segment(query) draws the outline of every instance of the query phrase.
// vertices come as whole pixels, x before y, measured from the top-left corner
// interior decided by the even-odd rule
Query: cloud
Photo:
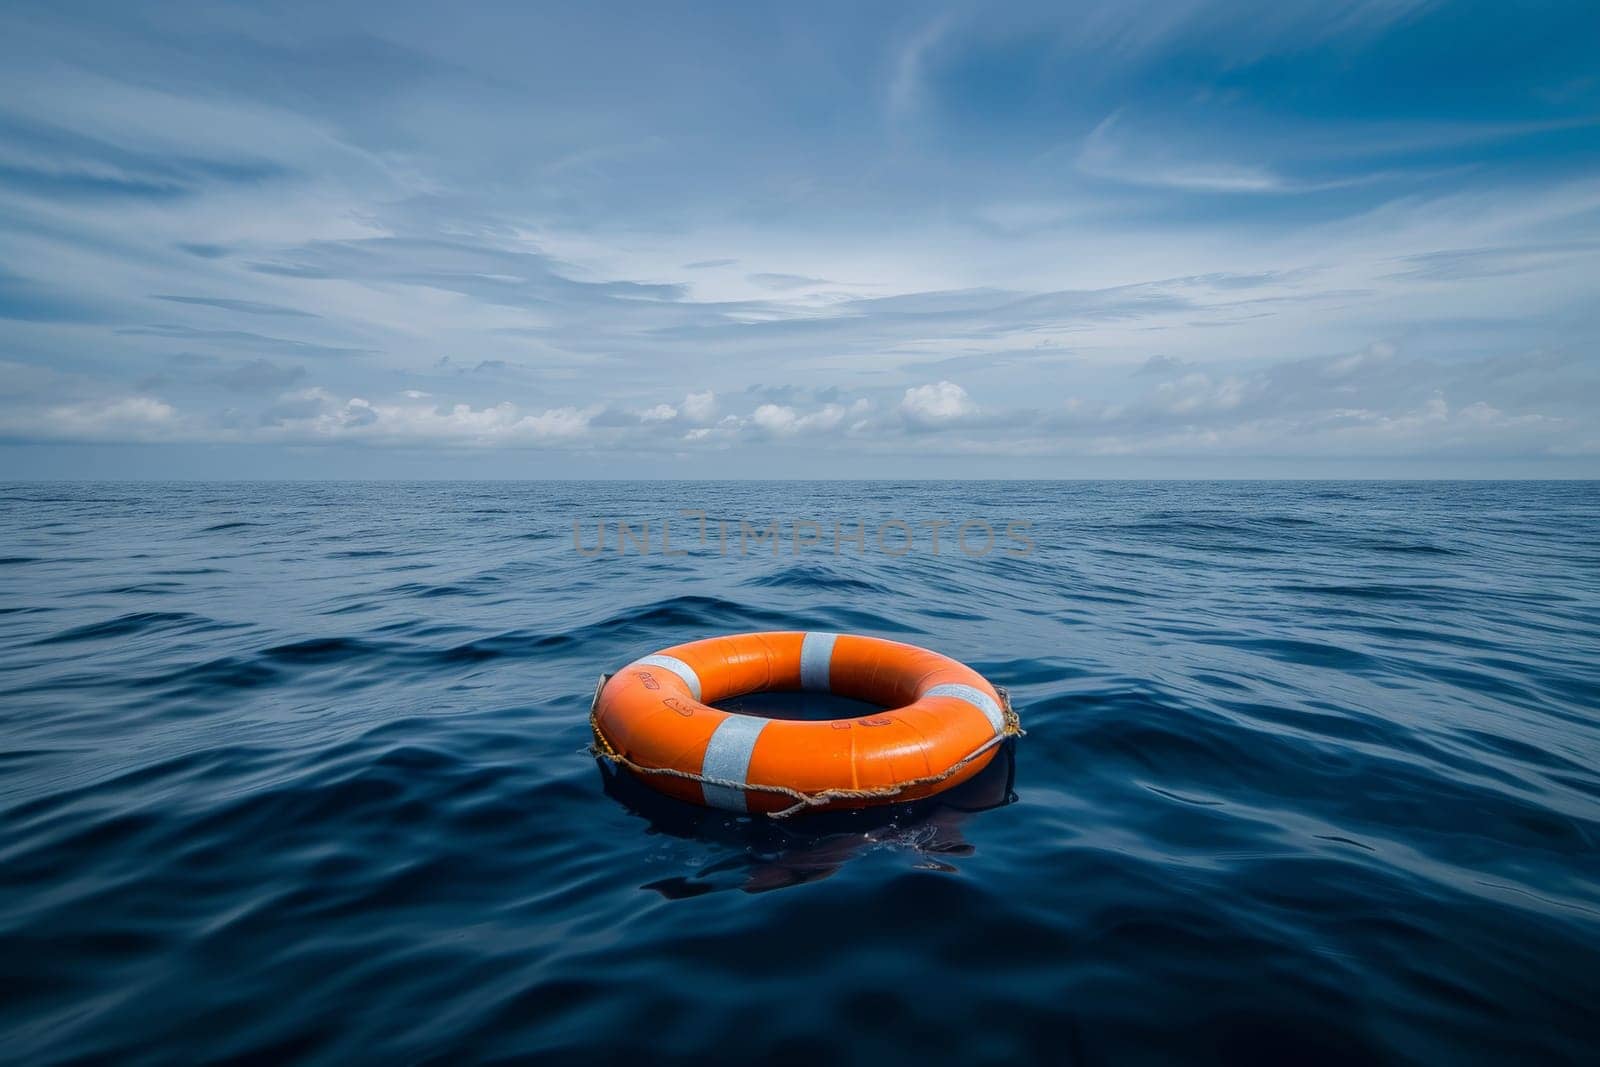
[[[776,385],[754,384],[747,387],[744,392],[747,396],[778,404],[797,406],[839,402],[844,396],[844,392],[839,386],[795,385]]]
[[[176,242],[175,247],[193,256],[206,259],[217,259],[228,255],[228,250],[224,247],[216,244],[192,242]]]
[[[1163,355],[1155,355],[1148,358],[1134,373],[1140,375],[1146,375],[1165,376],[1183,372],[1192,368],[1193,364],[1174,357]]]
[[[179,324],[155,324],[147,326],[122,328],[116,331],[121,336],[167,338],[198,342],[213,342],[234,348],[259,349],[291,354],[328,357],[360,355],[372,350],[361,348],[324,345],[306,341],[269,336],[241,330],[218,330],[197,328]]]
[[[774,434],[785,434],[794,432],[799,420],[794,409],[787,406],[771,404],[763,404],[756,409],[750,419],[751,423],[758,428]]]
[[[708,390],[701,392],[691,392],[685,398],[681,408],[681,413],[684,418],[694,423],[701,424],[709,422],[715,417],[718,408],[716,394],[712,391]]]
[[[1186,424],[1156,429],[1137,435],[1102,434],[1086,442],[1088,452],[1099,455],[1191,456],[1195,455],[1242,456],[1266,452],[1283,457],[1475,456],[1558,453],[1562,446],[1556,443],[1573,429],[1569,420],[1535,413],[1511,414],[1481,400],[1455,408],[1441,394],[1435,393],[1412,406],[1384,410],[1335,408],[1274,416],[1266,415],[1224,424]]]
[[[744,425],[762,434],[777,437],[789,437],[810,434],[825,434],[838,430],[847,420],[865,415],[872,405],[864,398],[860,398],[850,404],[829,403],[809,412],[802,413],[787,405],[763,404],[756,408]]]
[[[607,425],[624,426],[631,425],[633,420],[647,425],[677,422],[692,426],[704,425],[714,419],[718,408],[715,392],[709,391],[689,393],[679,405],[659,403],[634,413],[632,419],[615,412],[608,412],[599,421]]]
[[[948,379],[903,388],[891,407],[835,390],[838,400],[815,404],[763,402],[756,393],[726,414],[710,391],[629,414],[597,404],[532,406],[509,402],[439,402],[417,389],[392,402],[312,387],[281,395],[253,422],[232,409],[208,415],[147,394],[35,402],[28,398],[84,387],[86,382],[61,375],[24,381],[24,396],[0,414],[0,431],[52,440],[345,444],[381,447],[584,449],[592,454],[643,455],[659,451],[662,429],[670,428],[684,449],[779,448],[805,441],[825,456],[895,455],[911,447],[920,456],[1283,456],[1584,456],[1594,453],[1594,410],[1600,407],[1600,373],[1575,355],[1491,359],[1443,365],[1380,343],[1355,352],[1220,371],[1191,369],[1121,378],[1138,389],[1115,401],[1074,396],[1041,405],[980,409],[965,389]],[[247,365],[230,369],[261,375],[250,387],[265,385],[278,370]]]
[[[1247,387],[1244,380],[1231,376],[1218,379],[1204,373],[1191,373],[1176,379],[1160,382],[1152,398],[1152,405],[1159,410],[1174,414],[1183,415],[1205,410],[1230,410],[1236,408],[1244,401]]]
[[[1212,193],[1280,193],[1293,191],[1295,186],[1280,175],[1261,165],[1183,157],[1172,152],[1169,141],[1159,145],[1135,146],[1115,135],[1121,114],[1115,111],[1093,128],[1085,139],[1077,157],[1077,167],[1081,172],[1098,178],[1189,191]]]
[[[576,277],[574,269],[537,250],[503,248],[448,239],[386,236],[344,240],[314,241],[279,253],[270,260],[254,263],[251,268],[260,273],[309,280],[425,287],[467,296],[488,304],[548,310],[553,306],[590,310],[629,301],[676,301],[686,296],[687,287],[678,283],[646,283],[622,280],[590,281]]]
[[[31,198],[73,201],[166,200],[196,195],[204,188],[241,184],[251,185],[287,178],[292,171],[276,161],[242,153],[178,153],[160,149],[123,131],[114,141],[44,122],[0,114],[0,187]]]
[[[1312,132],[1242,110],[1236,103],[1219,101],[1208,106],[1190,105],[1158,116],[1132,113],[1125,107],[1115,109],[1097,122],[1079,143],[1074,163],[1079,173],[1101,180],[1182,193],[1300,195],[1342,192],[1374,185],[1436,183],[1460,167],[1448,157],[1478,142],[1514,140],[1600,122],[1592,116],[1554,122],[1498,123],[1466,122],[1373,122],[1351,117]]]
[[[175,407],[153,396],[132,395],[106,398],[52,406],[36,412],[14,412],[0,424],[0,432],[25,435],[41,439],[84,443],[142,441],[181,439],[185,434],[185,421]]]
[[[704,471],[856,474],[864,456],[894,456],[908,474],[933,455],[1221,454],[1253,457],[1355,454],[1577,455],[1600,436],[1593,273],[1600,248],[1600,183],[1588,175],[1599,107],[1581,4],[1528,12],[1399,2],[1351,6],[1087,2],[915,15],[871,4],[846,19],[807,17],[777,34],[706,9],[654,20],[637,40],[604,34],[604,19],[574,9],[554,17],[511,7],[466,24],[360,1],[311,13],[290,37],[203,8],[132,20],[40,5],[0,38],[0,264],[0,349],[8,363],[0,413],[10,439],[232,442],[259,449],[265,471],[300,445],[580,449],[608,474],[702,450],[728,450]],[[1528,62],[1484,65],[1469,43],[1480,39]]]
[[[962,387],[950,381],[942,380],[938,382],[906,389],[900,405],[900,413],[912,424],[927,427],[935,426],[970,417],[978,413],[978,407]]]
[[[1228,374],[1193,371],[1159,379],[1128,403],[1083,405],[1048,416],[1040,428],[1056,449],[1107,455],[1264,454],[1291,456],[1553,454],[1590,433],[1586,409],[1600,400],[1600,374],[1575,358],[1499,358],[1446,364],[1403,356],[1394,346],[1380,343],[1349,354],[1284,361]],[[1556,377],[1567,383],[1558,390],[1548,387]]]
[[[887,95],[888,115],[893,119],[905,119],[916,110],[921,102],[924,73],[923,69],[928,55],[947,33],[952,23],[951,16],[942,16],[927,23],[903,42],[893,60]]]
[[[155,299],[184,304],[209,307],[242,314],[269,316],[300,317],[314,318],[319,317],[308,312],[284,306],[253,301],[221,298],[173,295],[155,295]]]
[[[422,403],[382,403],[355,396],[341,402],[321,388],[284,396],[263,429],[268,436],[281,441],[343,442],[409,446],[426,445],[449,447],[521,447],[558,444],[585,436],[596,410],[564,407],[532,412],[508,401],[479,408],[463,403],[447,406]]]
[[[1592,270],[1600,259],[1600,241],[1581,241],[1555,244],[1509,246],[1437,251],[1403,258],[1406,270],[1395,273],[1391,277],[1447,282],[1468,279],[1491,278],[1548,270],[1568,270],[1585,267]]]
[[[747,280],[756,285],[769,290],[784,291],[815,287],[830,284],[826,279],[791,274],[775,273],[755,273],[746,275]]]
[[[303,366],[281,366],[265,359],[256,359],[235,366],[212,376],[209,380],[235,392],[254,394],[281,391],[304,377],[306,372]]]

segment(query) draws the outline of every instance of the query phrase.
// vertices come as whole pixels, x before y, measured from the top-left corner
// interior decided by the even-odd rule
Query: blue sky
[[[93,477],[1592,476],[1600,473],[1600,9],[1593,3],[1163,3],[717,5],[12,3],[0,26],[0,475]]]

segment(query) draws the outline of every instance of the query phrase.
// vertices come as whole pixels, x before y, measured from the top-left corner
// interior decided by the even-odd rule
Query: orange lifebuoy
[[[784,814],[795,810],[852,807],[917,799],[952,787],[982,771],[1006,737],[1020,732],[1001,692],[968,666],[923,648],[865,636],[809,632],[768,632],[724,636],[679,645],[634,661],[601,684],[591,717],[599,752],[635,772],[656,789],[683,800],[729,810]],[[867,701],[887,709],[874,715],[824,721],[774,719],[722,711],[709,704],[762,690],[818,690]]]

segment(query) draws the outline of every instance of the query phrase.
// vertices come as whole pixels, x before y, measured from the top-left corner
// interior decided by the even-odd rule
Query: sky
[[[1600,4],[1575,2],[1156,2],[739,4],[8,3],[0,11],[0,478],[1598,477],[1600,462]]]

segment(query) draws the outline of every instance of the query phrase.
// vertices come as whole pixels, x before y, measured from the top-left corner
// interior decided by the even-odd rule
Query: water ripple
[[[0,1044],[9,1062],[703,1061],[708,1048],[730,1059],[826,1062],[1590,1062],[1600,978],[1600,499],[1592,483],[171,484],[0,487],[0,926]],[[774,823],[673,803],[588,757],[586,713],[597,675],[663,646],[716,632],[794,628],[866,632],[912,640],[963,658],[1009,689],[1030,733],[958,790],[917,804]],[[832,524],[1024,519],[1038,548],[1028,556],[816,551],[741,554],[685,538],[685,556],[580,555],[570,523],[604,515],[656,520],[685,508],[760,525],[785,516]]]

